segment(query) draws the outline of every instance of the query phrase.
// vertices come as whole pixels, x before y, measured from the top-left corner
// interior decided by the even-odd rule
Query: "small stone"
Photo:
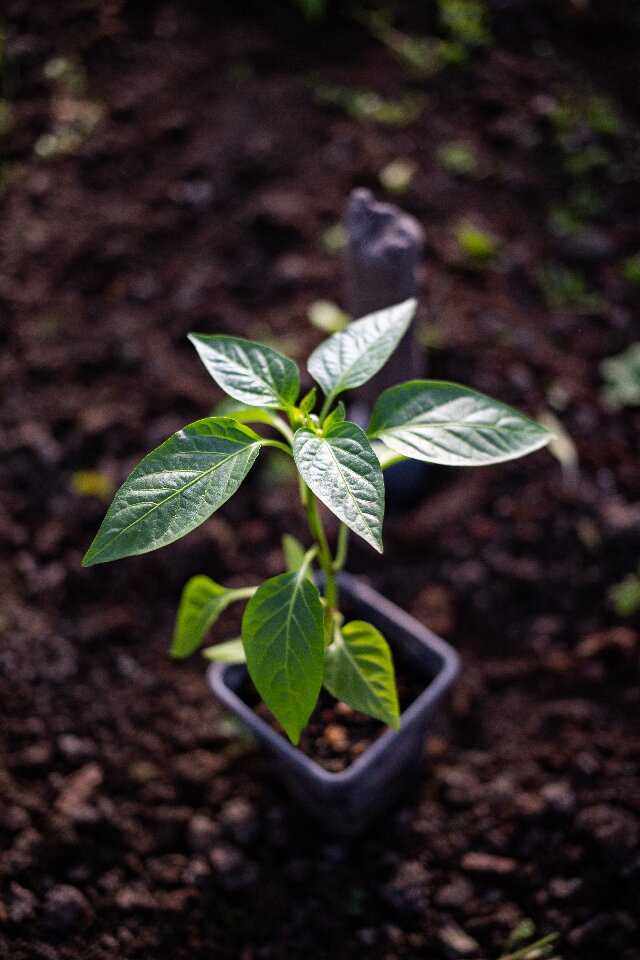
[[[44,906],[44,916],[46,924],[55,930],[64,931],[76,926],[88,924],[93,918],[93,912],[87,900],[80,890],[72,886],[63,884],[52,888],[46,896]]]
[[[124,887],[118,891],[115,897],[115,904],[122,910],[127,912],[138,911],[150,911],[156,909],[156,900],[148,889],[140,882],[134,882]]]
[[[420,862],[415,860],[411,860],[400,864],[394,876],[384,889],[385,899],[396,909],[402,912],[419,914],[424,912],[428,905],[428,896],[429,874]]]
[[[37,901],[35,896],[32,892],[14,882],[9,887],[8,910],[9,919],[16,924],[20,924],[32,920],[36,914]]]
[[[574,793],[569,784],[563,781],[548,783],[541,788],[540,793],[550,809],[557,813],[568,814],[572,813],[576,805],[576,798]]]
[[[552,879],[549,883],[548,887],[550,895],[557,899],[568,899],[581,889],[583,883],[582,879],[577,877],[568,879],[558,877]]]
[[[630,658],[638,648],[639,642],[638,632],[623,626],[617,626],[585,637],[576,647],[576,655],[583,660],[602,657],[614,657],[626,659]]]
[[[204,853],[208,852],[220,835],[220,828],[218,824],[205,814],[201,813],[196,813],[190,818],[187,828],[187,843],[189,850],[195,853]]]
[[[461,876],[456,876],[447,884],[439,889],[435,896],[435,901],[437,905],[441,907],[458,909],[464,907],[473,895],[473,887],[467,879]]]
[[[65,779],[63,786],[55,802],[55,807],[58,812],[66,816],[72,816],[77,809],[85,806],[92,795],[103,780],[103,774],[101,768],[96,763],[89,763]]]
[[[132,762],[129,766],[128,773],[132,780],[139,784],[145,784],[150,783],[157,779],[160,775],[160,770],[156,764],[146,760]]]
[[[197,749],[178,756],[173,760],[173,769],[177,777],[188,784],[200,787],[208,784],[225,768],[226,762],[223,756],[202,749]]]
[[[362,928],[356,932],[356,936],[358,939],[364,946],[369,947],[373,946],[376,942],[378,938],[378,931],[374,928]]]
[[[637,847],[640,840],[640,825],[637,818],[629,811],[607,804],[597,804],[582,810],[576,818],[575,827],[591,836],[599,848],[606,861],[615,866],[629,862],[631,852]]]
[[[514,799],[514,803],[519,814],[525,819],[535,819],[541,816],[544,812],[546,806],[542,797],[534,793],[524,791],[517,794]]]
[[[349,743],[349,738],[346,728],[338,724],[332,723],[326,726],[322,737],[335,752],[340,752],[348,749]]]
[[[462,869],[468,872],[481,874],[494,875],[505,877],[514,875],[518,868],[517,862],[511,858],[479,852],[468,852],[463,857],[461,863]]]
[[[78,765],[94,759],[96,755],[97,751],[95,743],[90,739],[78,737],[72,734],[66,734],[60,736],[57,741],[57,745],[58,749],[64,758],[71,764]]]
[[[182,876],[182,882],[187,885],[198,887],[203,887],[208,883],[211,873],[211,868],[205,859],[200,856],[195,856],[188,861]]]
[[[150,879],[156,884],[168,887],[172,887],[179,886],[182,881],[182,876],[187,865],[187,857],[178,853],[170,853],[160,857],[155,858],[147,862],[147,869]]]
[[[52,752],[50,744],[46,741],[42,741],[25,748],[13,759],[12,764],[13,768],[22,772],[37,772],[46,768],[51,764],[52,758]]]
[[[219,813],[219,821],[224,831],[237,843],[244,845],[248,844],[255,838],[258,828],[258,822],[255,810],[248,801],[242,798],[234,798],[226,802]]]
[[[449,923],[440,930],[438,935],[440,940],[448,953],[453,957],[469,957],[477,955],[480,948],[477,942],[454,923]]]
[[[43,841],[41,835],[34,829],[30,827],[21,832],[16,838],[12,846],[2,857],[2,864],[3,872],[14,875],[28,870],[34,866],[37,861]]]
[[[28,812],[23,807],[13,806],[7,810],[2,822],[3,827],[12,834],[18,833],[26,829],[30,826],[31,822]]]
[[[437,777],[444,784],[447,801],[456,806],[464,807],[473,805],[479,798],[482,791],[477,779],[470,771],[461,766],[460,767],[438,766],[437,771]]]
[[[214,870],[216,879],[224,889],[231,891],[241,891],[252,887],[258,879],[258,869],[255,863],[247,858],[240,850],[229,843],[221,841],[210,851],[209,858]]]
[[[453,598],[451,592],[446,586],[439,584],[426,584],[414,600],[411,610],[412,615],[437,634],[448,635],[452,632],[455,626],[455,611]]]

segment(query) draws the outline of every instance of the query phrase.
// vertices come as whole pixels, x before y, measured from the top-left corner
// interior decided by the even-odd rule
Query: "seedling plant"
[[[369,381],[384,365],[405,334],[415,311],[414,299],[359,319],[323,342],[310,356],[306,368],[317,384],[301,398],[298,365],[270,347],[234,336],[198,334],[188,336],[208,372],[230,398],[220,413],[187,425],[144,458],[118,491],[82,563],[89,566],[151,551],[172,543],[204,522],[236,492],[263,448],[273,448],[292,458],[298,473],[300,496],[308,520],[309,546],[285,536],[286,571],[252,587],[229,589],[200,574],[184,586],[170,652],[183,659],[200,648],[220,613],[232,603],[246,602],[240,637],[205,650],[209,659],[245,663],[258,692],[294,744],[298,742],[323,686],[339,700],[398,729],[399,709],[392,657],[387,641],[373,625],[359,620],[346,622],[339,609],[339,572],[345,563],[349,530],[381,554],[385,498],[383,469],[405,458],[452,466],[474,466],[511,460],[545,446],[552,436],[544,427],[502,403],[459,384],[418,379],[384,390],[373,406],[367,431],[348,419],[342,394]],[[335,549],[330,546],[318,505],[319,501],[341,521]],[[258,434],[248,424],[269,428],[267,437]]]

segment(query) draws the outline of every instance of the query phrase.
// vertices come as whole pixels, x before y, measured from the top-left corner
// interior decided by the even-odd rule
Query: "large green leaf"
[[[354,423],[346,421],[337,424],[323,435],[318,435],[307,429],[299,429],[294,436],[294,455],[298,469],[304,480],[316,496],[351,529],[382,553],[381,529],[384,512],[384,480],[379,462],[364,432]]]
[[[350,324],[345,330],[335,334],[313,351],[308,362],[308,371],[320,385],[327,396],[334,396],[344,390],[357,387],[365,383],[375,375],[386,362],[399,343],[407,329],[415,311],[416,301],[412,299],[369,315]]]
[[[235,664],[244,664],[246,661],[242,639],[239,637],[228,641],[217,644],[207,648],[203,651],[203,655],[210,660],[224,663]]]
[[[399,728],[399,708],[393,663],[389,647],[383,636],[371,624],[361,621],[351,621],[338,630],[334,640],[325,653],[323,684],[333,696],[353,708],[382,721],[395,729]]]
[[[296,743],[317,701],[322,679],[324,644],[323,609],[317,587],[308,581],[304,568],[296,572],[282,574],[266,581],[260,586],[247,605],[242,624],[242,638],[249,672],[261,697],[285,730],[291,740]]]
[[[250,429],[226,418],[207,418],[191,424],[176,433],[143,460],[119,489],[82,564],[87,566],[147,552],[171,543],[197,527],[234,494],[256,459],[262,440]]]
[[[445,465],[468,466],[496,463],[519,457],[545,446],[554,436],[539,424],[504,404],[468,388],[448,382],[415,380],[393,387],[383,392],[374,405],[368,432],[370,438],[379,438],[391,449],[407,457]]]
[[[191,578],[184,587],[179,605],[170,653],[174,657],[180,659],[189,656],[198,649],[207,634],[222,612],[233,602],[249,596],[249,592],[244,589],[231,589],[221,586],[207,576],[198,575]]]
[[[299,379],[298,368],[293,361],[269,347],[241,338],[223,335],[188,334],[210,376],[232,397],[248,405],[282,409],[295,403],[299,392]]]

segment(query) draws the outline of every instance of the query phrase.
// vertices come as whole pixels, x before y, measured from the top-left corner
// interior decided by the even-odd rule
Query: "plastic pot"
[[[335,773],[327,771],[294,746],[254,712],[238,695],[248,678],[245,665],[212,664],[208,671],[208,681],[214,694],[226,708],[244,722],[254,735],[274,756],[279,774],[290,791],[313,816],[330,832],[341,835],[353,835],[362,831],[380,813],[397,799],[414,777],[422,771],[424,739],[433,707],[453,682],[459,668],[459,658],[451,646],[413,618],[365,584],[343,572],[339,579],[341,594],[353,616],[371,622],[382,632],[394,651],[400,652],[406,663],[425,677],[425,689],[401,715],[401,723],[399,732],[388,729],[345,770]]]

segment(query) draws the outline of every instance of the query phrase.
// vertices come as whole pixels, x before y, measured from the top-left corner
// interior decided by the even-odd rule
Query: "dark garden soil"
[[[344,19],[309,28],[288,4],[5,0],[4,128],[0,278],[0,540],[0,956],[11,960],[417,958],[497,958],[510,932],[527,916],[542,934],[556,931],[564,958],[640,959],[640,697],[637,619],[618,616],[607,593],[640,560],[639,410],[608,411],[601,401],[600,360],[639,339],[638,291],[619,264],[640,249],[640,38],[634,4],[495,0],[489,8],[494,40],[459,66],[416,81],[363,26]],[[398,156],[415,161],[416,175],[399,202],[419,218],[427,234],[420,320],[430,376],[470,384],[536,415],[552,409],[574,442],[577,460],[560,463],[547,452],[483,471],[436,472],[417,504],[387,513],[384,558],[354,542],[348,567],[453,643],[463,656],[463,675],[435,721],[419,786],[364,837],[347,843],[324,836],[284,794],[265,759],[210,699],[200,658],[176,665],[165,652],[181,585],[201,571],[228,584],[250,584],[282,570],[281,533],[304,534],[296,493],[277,453],[256,467],[237,496],[191,536],[156,554],[82,571],[79,561],[106,508],[99,487],[120,482],[144,453],[222,398],[184,337],[189,330],[224,331],[277,342],[301,360],[320,337],[305,317],[312,300],[341,298],[340,262],[327,248],[351,187],[365,185],[384,197],[377,173]],[[424,97],[420,116],[404,126],[384,126],[316,101],[322,83],[371,90],[394,100],[413,92]],[[454,227],[463,218],[501,238],[501,253],[482,271],[457,246]],[[434,12],[418,1],[401,5],[398,26],[423,35],[437,28]],[[438,148],[459,139],[472,142],[476,167],[455,173]],[[585,117],[591,97],[608,98],[619,122]],[[237,612],[221,623],[219,637],[235,636]]]

